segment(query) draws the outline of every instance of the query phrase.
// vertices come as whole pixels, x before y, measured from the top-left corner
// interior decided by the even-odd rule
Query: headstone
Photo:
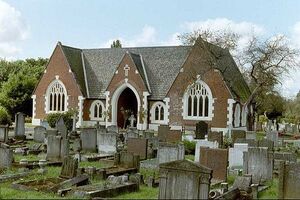
[[[2,142],[7,143],[8,139],[8,134],[9,128],[8,124],[7,126],[3,125],[0,125],[0,142]]]
[[[149,138],[153,138],[154,136],[154,132],[144,131],[143,136],[144,138],[148,139]]]
[[[74,152],[80,152],[82,149],[82,143],[80,138],[77,138],[73,140],[73,143],[72,148]]]
[[[204,147],[200,148],[201,159],[200,160],[200,164],[209,168],[213,170],[213,172],[212,177],[217,180],[219,180],[226,181],[227,179],[228,156],[228,150],[226,149],[211,149],[207,147]]]
[[[170,130],[166,136],[166,142],[172,143],[176,142],[174,143],[182,141],[182,134],[181,130]]]
[[[257,141],[253,139],[249,139],[239,138],[237,139],[236,139],[235,143],[239,143],[248,144],[249,147],[258,147],[258,141]]]
[[[82,127],[80,136],[82,143],[82,150],[88,152],[96,152],[97,150],[97,129],[95,128],[83,128]]]
[[[256,132],[254,131],[246,131],[246,139],[251,139],[256,140]]]
[[[127,151],[130,152],[131,152],[140,156],[140,159],[147,159],[148,140],[149,139],[135,138],[129,138],[127,141]]]
[[[252,182],[256,184],[259,184],[265,181],[271,180],[272,179],[273,169],[273,153],[268,151],[268,148],[264,147],[248,147],[248,152],[244,152],[243,162],[244,160],[243,169],[245,174],[252,174]]]
[[[70,147],[69,140],[67,138],[63,138],[62,136],[61,141],[61,147],[60,158],[63,159],[64,157],[69,155],[69,151]]]
[[[0,169],[6,168],[10,168],[12,164],[13,160],[13,153],[12,149],[9,148],[9,146],[3,143],[0,143]]]
[[[135,168],[139,169],[140,162],[140,158],[139,155],[133,154],[135,153],[122,151],[120,153],[116,153],[115,156],[115,161],[114,159],[115,165],[117,165],[126,168]]]
[[[117,139],[118,135],[114,132],[100,133],[102,132],[97,131],[97,141],[98,153],[110,153],[114,154],[117,150]]]
[[[46,131],[47,132],[45,127],[41,126],[36,126],[34,129],[34,140],[35,142],[44,143],[46,135]]]
[[[126,141],[130,138],[139,138],[139,135],[137,129],[130,128],[127,132],[126,135]]]
[[[46,132],[46,138],[49,136],[57,136],[58,134],[58,130],[56,129],[47,129]]]
[[[55,161],[60,161],[62,158],[62,137],[60,136],[48,136],[47,139],[47,153],[46,160]]]
[[[295,153],[289,152],[274,152],[274,168],[275,170],[279,169],[279,165],[281,161],[284,161],[286,163],[296,163],[297,161],[297,155]]]
[[[23,113],[20,112],[16,114],[15,117],[15,136],[18,137],[23,137],[25,134],[25,117]]]
[[[183,144],[162,143],[159,143],[158,154],[158,160],[159,164],[173,161],[178,160],[183,160],[184,158],[185,153],[184,146]]]
[[[67,138],[67,134],[68,134],[67,128],[64,122],[63,117],[60,117],[56,123],[56,129],[57,129],[59,134],[64,138]]]
[[[217,141],[219,145],[219,147],[222,147],[223,143],[223,133],[221,132],[216,132],[212,131],[214,132],[209,132],[208,135],[208,141]]]
[[[207,123],[203,121],[199,121],[196,125],[196,132],[195,130],[196,139],[205,139],[205,135],[209,134],[208,133],[208,125]]]
[[[195,156],[194,161],[196,162],[200,162],[200,157],[201,157],[200,153],[200,149],[201,147],[205,147],[214,148],[215,149],[219,147],[219,146],[218,142],[214,141],[215,142],[204,140],[197,140],[196,146],[195,149]]]
[[[273,141],[274,145],[274,146],[278,146],[278,136],[279,138],[278,133],[277,131],[269,131],[271,132],[267,132],[266,138],[271,141]]]
[[[242,138],[245,139],[246,137],[246,132],[242,130],[232,130],[231,135],[232,142],[235,143],[238,138]]]
[[[74,158],[71,156],[66,156],[65,158],[64,156],[61,172],[60,177],[69,179],[75,177],[77,173],[78,165],[78,160]]]
[[[118,127],[116,125],[112,125],[107,127],[107,132],[111,132],[118,133]]]
[[[159,125],[158,130],[158,137],[160,142],[166,142],[166,138],[168,133],[169,133],[170,127],[167,125]]]
[[[160,178],[159,181],[159,195],[158,199],[209,199],[209,194],[210,186],[212,175],[212,170],[205,167],[199,164],[197,164],[187,160],[180,160],[161,164],[159,167]]]
[[[247,174],[247,175],[242,176],[238,176],[236,177],[232,187],[231,189],[235,189],[238,188],[239,190],[248,191],[250,186],[251,186],[252,182],[252,176]]]
[[[270,140],[266,139],[261,139],[263,140],[259,140],[258,143],[258,147],[267,147],[269,151],[273,151],[274,149],[274,142]]]
[[[293,125],[292,128],[292,133],[295,134],[299,134],[299,131],[297,125]]]
[[[286,164],[282,161],[280,164],[279,172],[278,195],[278,199],[299,199],[300,195],[299,184],[300,186],[300,163],[296,163]]]
[[[234,143],[234,147],[233,148],[229,148],[229,167],[232,168],[238,168],[243,166],[243,152],[247,152],[248,150],[248,144],[242,143]]]

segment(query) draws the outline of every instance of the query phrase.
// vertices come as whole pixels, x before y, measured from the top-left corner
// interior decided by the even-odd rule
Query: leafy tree
[[[121,44],[120,40],[116,39],[118,40],[114,40],[112,44],[111,43],[111,48],[122,48],[122,44]]]

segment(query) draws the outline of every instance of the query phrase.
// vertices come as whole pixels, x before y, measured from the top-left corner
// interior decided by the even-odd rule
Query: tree
[[[254,100],[257,95],[264,94],[268,92],[274,91],[275,85],[281,83],[281,79],[289,73],[290,69],[300,66],[296,59],[299,54],[298,50],[289,45],[287,38],[281,35],[271,37],[267,39],[259,38],[253,35],[244,47],[239,46],[238,43],[240,35],[229,30],[223,31],[213,32],[209,30],[198,30],[191,33],[186,33],[178,37],[185,45],[193,45],[199,36],[205,41],[212,43],[221,47],[226,48],[230,51],[249,85],[251,90],[251,94],[246,103],[247,104]]]
[[[111,43],[111,48],[122,48],[122,44],[121,44],[120,40],[116,39],[118,40],[114,40],[112,44]]]

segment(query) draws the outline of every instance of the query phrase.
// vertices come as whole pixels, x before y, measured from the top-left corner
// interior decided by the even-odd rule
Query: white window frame
[[[242,110],[242,113],[241,126],[246,126],[247,124],[248,109],[247,105],[246,107],[245,105]]]
[[[104,114],[105,108],[104,103],[100,100],[94,100],[91,105],[90,108],[90,119],[96,121],[104,121]],[[98,105],[102,107],[102,117],[94,117],[94,108],[97,104]]]
[[[151,123],[163,124],[167,124],[167,109],[165,103],[158,101],[160,102],[155,102],[152,106],[150,112],[151,116],[150,117]],[[159,119],[161,120],[156,120],[155,117],[155,111],[158,106],[159,108]],[[161,109],[162,107],[164,114],[163,112],[164,118],[162,121],[160,118]]]
[[[46,92],[45,99],[46,113],[60,113],[68,111],[68,97],[66,88],[62,81],[61,81],[57,79],[53,81],[48,85],[48,87]],[[64,110],[59,110],[61,111],[55,110],[50,110],[50,96],[52,88],[56,85],[57,84],[58,84],[62,87],[64,96]],[[61,105],[62,107],[62,103],[61,101]]]
[[[234,119],[234,127],[240,127],[241,117],[241,107],[239,103],[238,102],[235,106]]]
[[[212,96],[212,93],[209,87],[205,82],[201,80],[197,80],[196,82],[188,86],[183,98],[183,118],[186,120],[200,120],[211,121],[213,116],[213,104],[214,100]],[[200,85],[201,86],[205,89],[207,94],[205,95],[199,95],[198,98],[201,96],[205,97],[206,95],[208,98],[208,116],[189,116],[188,113],[188,99],[190,95],[190,90],[196,86],[196,85]],[[203,103],[203,112],[205,112],[204,105],[205,107],[205,103]],[[193,107],[194,106],[192,102],[192,113],[194,112]],[[198,106],[197,105],[197,110],[198,110]],[[196,112],[199,113],[198,111]]]

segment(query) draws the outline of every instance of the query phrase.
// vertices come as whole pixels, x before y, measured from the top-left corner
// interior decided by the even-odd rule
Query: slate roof
[[[126,52],[128,51],[145,83],[150,93],[149,99],[156,100],[163,99],[166,95],[193,47],[191,46],[178,46],[156,47],[117,48],[83,49],[78,49],[62,45],[63,50],[72,69],[76,77],[76,79],[83,93],[90,98],[105,98],[104,92],[105,92],[117,68]],[[206,42],[202,41],[201,45],[203,45],[208,51],[215,64],[215,68],[219,69],[222,74],[224,79],[234,98],[240,98],[241,101],[246,101],[250,94],[250,90],[242,75],[228,50],[223,49],[219,47]],[[85,66],[86,78],[86,82],[84,79],[84,68]]]

